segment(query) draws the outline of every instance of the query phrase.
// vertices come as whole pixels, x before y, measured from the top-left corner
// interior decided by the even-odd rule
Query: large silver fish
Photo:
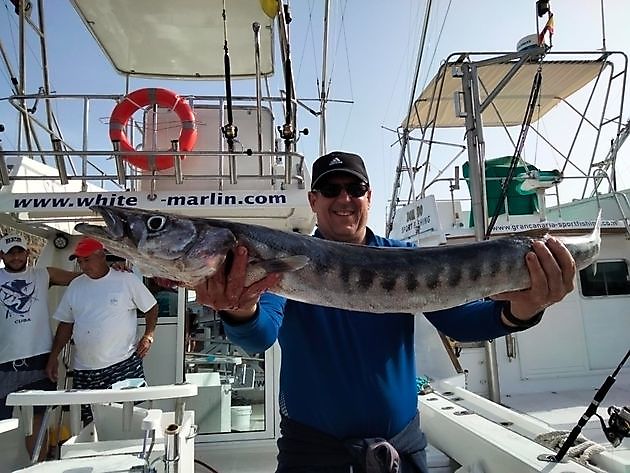
[[[336,242],[259,226],[212,219],[194,218],[130,208],[94,206],[94,210],[102,215],[107,227],[85,224],[76,225],[76,230],[99,240],[112,252],[131,260],[148,276],[164,277],[192,286],[216,272],[226,260],[236,245],[246,246],[251,259],[248,269],[248,280],[252,282],[261,278],[268,272],[284,272],[282,280],[271,292],[296,300],[314,304],[375,313],[427,311],[451,307],[506,291],[524,289],[531,285],[525,261],[526,252],[531,251],[533,239],[545,240],[549,235],[520,235],[467,244],[426,248],[379,248]],[[570,251],[579,270],[587,267],[597,259],[600,245],[600,216],[592,233],[583,236],[557,237]]]

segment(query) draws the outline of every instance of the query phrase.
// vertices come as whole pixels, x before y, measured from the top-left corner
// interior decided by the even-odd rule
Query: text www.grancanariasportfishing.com
[[[281,205],[287,203],[287,197],[284,193],[258,194],[245,194],[241,195],[231,194],[225,194],[219,191],[206,192],[206,193],[158,195],[153,199],[147,198],[166,207],[187,207],[232,206]],[[52,197],[14,198],[14,209],[54,209],[87,208],[94,205],[107,206],[136,207],[147,201],[135,195],[113,192],[111,193],[98,193],[88,196],[83,195],[71,197],[67,196]]]

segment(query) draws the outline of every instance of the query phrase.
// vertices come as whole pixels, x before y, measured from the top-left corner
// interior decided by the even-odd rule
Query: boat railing
[[[154,107],[145,111],[142,122],[133,121],[133,115],[127,128],[130,144],[137,150],[132,153],[118,150],[108,136],[109,114],[117,103],[125,98],[121,94],[33,94],[11,96],[0,99],[9,103],[24,117],[28,117],[26,124],[30,133],[23,134],[31,140],[19,141],[15,149],[0,149],[0,182],[5,186],[16,180],[41,179],[59,180],[63,185],[72,180],[82,181],[84,191],[86,181],[97,181],[103,187],[107,184],[124,189],[135,189],[140,181],[174,180],[178,184],[188,181],[204,179],[218,182],[220,186],[234,184],[241,180],[265,180],[282,188],[292,184],[300,188],[304,186],[305,169],[303,156],[283,144],[273,127],[273,108],[283,105],[284,97],[267,96],[260,100],[270,117],[266,129],[261,131],[259,119],[257,124],[247,123],[248,129],[247,136],[238,141],[239,145],[236,149],[228,150],[220,133],[226,105],[225,97],[212,95],[181,95],[196,115],[207,109],[214,112],[218,121],[215,130],[205,121],[197,119],[197,127],[212,138],[198,141],[211,142],[212,147],[202,143],[190,151],[179,151],[175,142],[180,123],[160,118],[160,114],[172,112]],[[170,170],[155,172],[135,169],[122,159],[127,155],[154,157],[159,146],[150,146],[158,141],[153,134],[156,128],[173,136],[170,149],[159,149],[159,156],[173,156],[175,165]],[[56,170],[54,174],[35,176],[17,176],[9,173],[10,161],[23,156],[51,165]],[[81,143],[77,145],[59,131],[62,125],[53,120],[40,119],[36,114],[40,100],[54,110],[66,109],[60,116],[71,114],[75,123],[73,138]],[[258,113],[256,96],[233,96],[234,109],[249,113]],[[191,172],[180,165],[183,157],[206,162]],[[236,158],[249,161],[257,160],[258,166],[236,166]],[[232,159],[213,167],[212,161]],[[306,106],[295,100],[296,105]],[[208,169],[200,173],[199,168]],[[69,129],[66,123],[64,129]]]
[[[82,430],[80,415],[81,404],[90,404],[94,410],[95,418],[99,418],[97,408],[102,404],[120,403],[122,408],[118,410],[122,415],[122,431],[127,432],[132,431],[133,418],[139,413],[145,437],[140,457],[148,462],[157,435],[163,436],[164,448],[164,461],[168,464],[169,456],[173,451],[177,451],[181,442],[187,442],[196,435],[196,427],[191,425],[190,420],[185,421],[185,400],[198,394],[198,386],[189,383],[153,386],[137,386],[133,380],[126,380],[116,384],[109,389],[44,391],[36,390],[25,390],[10,394],[7,398],[7,405],[19,407],[20,422],[26,435],[33,435],[33,406],[47,406],[37,437],[31,462],[36,463],[39,457],[39,453],[44,444],[46,431],[54,408],[58,406],[69,406],[70,416],[70,428],[75,440]],[[172,398],[175,402],[172,424],[163,426],[164,419],[163,412],[159,409],[149,409],[136,412],[135,403],[146,401],[168,400]],[[185,424],[191,431],[186,433],[180,440],[180,432]],[[174,464],[179,462],[179,458],[172,458],[170,463]],[[91,438],[98,439],[98,433]]]
[[[457,172],[455,177],[443,177],[434,179],[425,189],[425,194],[418,196],[422,198],[434,194],[442,230],[451,234],[455,234],[466,231],[474,227],[474,223],[470,220],[471,197],[456,196],[455,191],[460,189],[460,181],[470,178],[460,178]],[[614,228],[623,228],[630,239],[630,199],[624,192],[613,191],[606,193],[599,193],[599,184],[605,181],[612,187],[607,172],[602,169],[596,169],[591,176],[564,176],[561,181],[573,181],[573,184],[566,182],[566,193],[570,196],[576,186],[582,186],[581,182],[591,180],[597,182],[596,192],[591,199],[594,203],[593,217],[600,209],[605,212],[604,217],[615,221]],[[555,182],[552,186],[539,189],[536,197],[539,207],[537,212],[526,214],[519,214],[511,213],[507,197],[504,202],[504,212],[502,216],[506,223],[513,222],[521,223],[538,221],[543,222],[561,221],[571,217],[563,215],[562,205],[563,185],[559,182]],[[486,181],[504,182],[504,178],[486,176]],[[603,202],[604,198],[610,199],[613,203],[611,207],[606,207]],[[448,186],[450,197],[445,197],[446,193],[441,189],[444,185]],[[549,197],[554,198],[555,204],[550,206],[546,203]],[[525,177],[523,179],[536,179],[533,177]]]
[[[628,217],[628,212],[630,212],[630,202],[627,195],[616,190],[611,192],[613,198],[621,216],[626,232],[626,237],[630,240],[630,220]],[[594,195],[598,201],[598,208],[602,208],[599,204],[599,198],[598,187],[602,180],[606,180],[609,184],[609,188],[613,188],[611,180],[605,169],[599,168],[594,172],[593,179],[595,180]],[[625,210],[621,203],[622,199],[625,203]]]

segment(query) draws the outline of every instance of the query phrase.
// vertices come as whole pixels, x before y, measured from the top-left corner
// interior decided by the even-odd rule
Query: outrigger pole
[[[415,94],[425,45],[432,5],[432,0],[427,2],[422,28],[420,43],[418,49],[417,57],[413,81],[405,120],[400,139],[400,150],[392,192],[387,218],[386,229],[386,236],[389,236],[393,229],[393,224],[396,211],[399,202],[399,198],[401,187],[401,175],[405,167],[406,167],[409,174],[411,189],[410,195],[415,197],[414,185],[415,175],[411,168],[411,166],[405,166],[405,156],[408,150],[409,138],[410,133],[409,126],[409,122],[411,119],[411,114],[414,109],[415,99]]]

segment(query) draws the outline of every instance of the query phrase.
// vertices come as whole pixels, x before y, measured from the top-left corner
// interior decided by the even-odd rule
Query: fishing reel
[[[221,127],[221,129],[222,133],[226,140],[229,140],[234,141],[236,138],[238,134],[238,127],[232,124],[227,124]]]
[[[628,406],[622,407],[610,406],[607,411],[609,416],[608,426],[600,415],[596,414],[600,421],[603,430],[607,439],[615,448],[620,445],[624,438],[630,438],[630,409]]]

